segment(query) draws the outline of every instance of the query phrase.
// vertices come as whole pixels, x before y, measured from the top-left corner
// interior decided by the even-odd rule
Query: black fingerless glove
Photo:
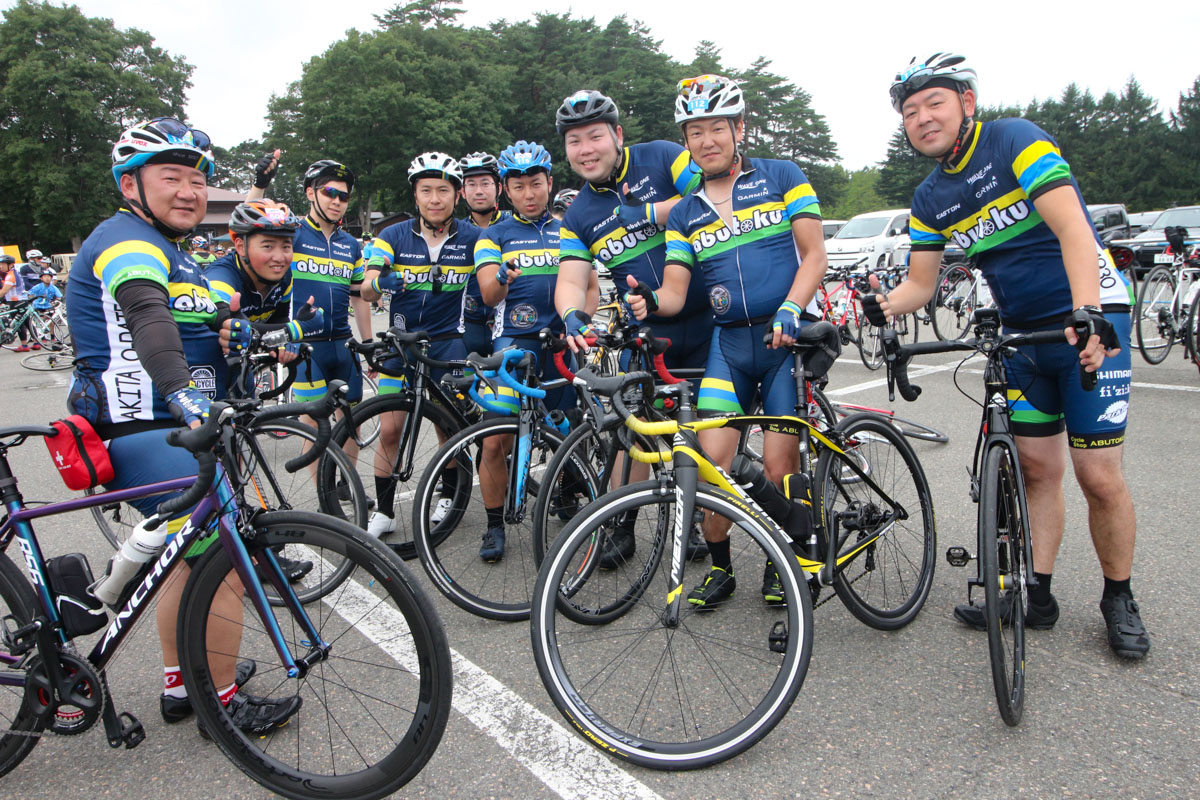
[[[255,177],[254,186],[260,189],[264,189],[269,186],[275,175],[278,167],[278,163],[272,165],[272,160],[274,156],[273,152],[268,152],[259,160],[255,166]]]
[[[1075,310],[1064,319],[1064,327],[1073,327],[1080,338],[1081,345],[1085,345],[1092,334],[1098,335],[1102,346],[1107,350],[1117,349],[1121,346],[1115,330],[1111,322],[1107,320],[1101,308],[1093,306],[1083,306]]]
[[[861,301],[864,313],[868,321],[874,326],[881,327],[887,325],[887,319],[878,299],[879,295],[874,292],[868,292],[861,295]]]

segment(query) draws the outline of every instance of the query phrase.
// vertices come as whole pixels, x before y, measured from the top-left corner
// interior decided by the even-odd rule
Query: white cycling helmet
[[[940,86],[947,88],[953,88],[961,92],[969,89],[978,94],[977,74],[963,56],[946,52],[938,52],[920,62],[914,57],[907,66],[896,74],[890,89],[891,102],[896,111],[900,112],[904,101],[913,94],[924,89]]]
[[[729,118],[740,117],[746,112],[743,91],[737,82],[729,78],[717,75],[706,74],[693,78],[683,79],[678,83],[675,107],[675,123],[682,125],[691,120],[711,118]]]
[[[463,181],[462,171],[459,162],[451,156],[440,152],[426,152],[416,157],[412,162],[408,170],[408,179],[415,189],[416,182],[421,178],[438,178],[450,181],[457,188],[461,188]]]
[[[42,251],[35,249],[27,251],[26,256],[27,260],[31,262],[35,260],[39,260],[44,257]]]

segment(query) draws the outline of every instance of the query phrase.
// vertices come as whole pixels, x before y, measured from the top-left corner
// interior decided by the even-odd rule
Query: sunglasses
[[[161,117],[151,120],[151,124],[160,131],[171,137],[186,143],[190,143],[202,150],[209,150],[212,145],[210,137],[202,131],[190,127],[176,119],[168,117]]]
[[[319,189],[318,191],[331,199],[336,199],[341,201],[344,203],[349,201],[351,192],[338,190],[328,186],[326,186]]]

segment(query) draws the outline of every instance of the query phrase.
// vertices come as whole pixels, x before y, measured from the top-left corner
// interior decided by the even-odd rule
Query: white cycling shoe
[[[440,524],[446,517],[453,505],[453,499],[449,497],[439,497],[430,517],[431,524],[436,525]]]
[[[388,517],[380,512],[376,511],[371,514],[366,531],[369,536],[378,539],[387,534],[395,532],[396,528],[396,522],[394,518]]]

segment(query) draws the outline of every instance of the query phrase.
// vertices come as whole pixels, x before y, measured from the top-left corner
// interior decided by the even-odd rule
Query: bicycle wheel
[[[393,499],[389,511],[394,515],[395,531],[385,535],[384,542],[406,560],[416,557],[409,507],[422,470],[440,447],[439,432],[446,438],[459,429],[450,413],[430,402],[423,403],[411,460],[403,465],[399,464],[402,455],[407,455],[408,442],[386,441],[380,429],[385,422],[398,440],[403,429],[403,418],[413,410],[412,398],[405,393],[379,395],[356,406],[349,420],[339,421],[332,432],[332,441],[353,457],[356,470],[369,495],[375,499],[368,504],[378,506],[380,496],[391,492]],[[470,486],[465,472],[451,490],[454,504],[449,513],[451,522],[455,514],[461,515]],[[329,485],[330,475],[321,474],[321,485]]]
[[[293,798],[379,798],[395,791],[419,773],[440,742],[450,712],[452,688],[452,665],[445,635],[435,609],[394,554],[347,522],[302,512],[272,512],[254,519],[254,537],[245,541],[252,557],[262,560],[265,549],[279,545],[302,548],[317,567],[303,580],[316,583],[332,561],[353,563],[352,577],[306,610],[328,650],[322,652],[294,615],[276,608],[274,615],[284,638],[297,658],[307,656],[297,679],[289,678],[256,610],[242,590],[224,547],[210,547],[190,575],[181,602],[179,637],[183,678],[200,723],[221,749],[244,773],[271,791]],[[288,724],[265,735],[247,734],[235,727],[219,699],[213,671],[234,658],[252,658],[259,667],[247,691],[263,697],[300,697],[301,705]],[[240,607],[227,609],[231,595]]]
[[[45,351],[31,354],[22,358],[21,365],[28,369],[38,371],[54,371],[71,369],[74,365],[74,353],[68,350],[62,351],[45,350]]]
[[[1161,266],[1154,268],[1143,282],[1139,291],[1133,319],[1138,348],[1147,363],[1158,364],[1166,359],[1175,339],[1175,329],[1173,323],[1173,306],[1176,283],[1175,274],[1168,268]]]
[[[806,676],[812,645],[812,610],[808,586],[797,576],[791,546],[741,500],[706,485],[698,487],[694,505],[730,521],[732,569],[744,586],[711,612],[699,612],[683,598],[677,626],[665,625],[664,605],[688,587],[671,586],[671,557],[652,558],[650,553],[675,515],[675,497],[653,480],[623,487],[583,510],[567,527],[543,562],[534,596],[531,633],[537,669],[548,692],[562,715],[596,747],[643,766],[671,771],[709,766],[744,752],[769,733],[790,708]],[[634,510],[638,512],[635,555],[624,568],[612,571],[593,570],[600,531]],[[777,566],[788,604],[765,605],[757,587],[767,559]],[[606,625],[579,618],[587,609],[629,606]],[[699,582],[708,573],[708,564],[685,564],[685,584]]]
[[[1018,725],[1023,711],[1025,672],[1024,622],[1026,609],[1024,565],[1024,544],[1027,528],[1019,500],[1020,483],[1008,445],[1000,444],[990,448],[984,456],[979,506],[980,559],[985,591],[984,615],[987,625],[989,651],[994,688],[1001,717],[1010,726]]]
[[[975,284],[975,276],[972,270],[964,266],[958,265],[945,270],[939,280],[934,295],[933,326],[935,334],[940,341],[962,339],[968,333],[972,314],[979,304]]]
[[[608,471],[610,462],[615,465],[614,449],[620,449],[615,428],[620,422],[616,421],[610,426],[598,433],[588,421],[571,431],[556,451],[547,466],[541,485],[546,488],[538,492],[532,518],[532,535],[535,563],[540,564],[549,548],[564,526],[579,510],[607,491]]]
[[[850,415],[837,428],[845,440],[844,454],[825,447],[818,458],[814,496],[819,529],[825,530],[826,548],[837,520],[837,564],[832,585],[845,606],[857,619],[879,630],[894,630],[909,624],[922,609],[932,584],[935,563],[936,531],[931,491],[919,461],[908,442],[885,419],[873,413]],[[864,480],[847,465],[855,464],[874,484]],[[893,506],[900,508],[899,518],[894,518]]]
[[[325,514],[349,522],[359,528],[366,527],[368,510],[366,493],[350,459],[332,442],[317,464],[289,474],[284,465],[308,449],[317,437],[315,429],[296,420],[281,419],[256,424],[250,429],[239,428],[239,462],[248,479],[244,494],[247,504],[269,510],[295,510]],[[349,573],[353,565],[342,560],[318,582],[294,587],[304,603],[318,599],[336,587]],[[305,560],[301,551],[290,545],[282,550],[282,554],[296,561]],[[267,588],[267,595],[272,604],[278,605],[283,601],[273,588]],[[323,481],[318,478],[323,472],[326,477]]]
[[[20,667],[21,659],[8,652],[10,644],[0,641],[0,724],[6,729],[0,739],[0,776],[7,774],[19,764],[38,743],[38,736],[43,729],[36,716],[25,705],[24,669]],[[15,629],[30,624],[39,613],[36,598],[28,579],[7,556],[0,554],[0,618],[11,619],[11,627]]]
[[[882,347],[882,328],[871,324],[865,316],[859,317],[859,325],[858,348],[862,363],[870,370],[878,370],[884,362],[884,355]]]
[[[1185,334],[1192,360],[1200,366],[1200,314],[1198,310],[1200,306],[1200,296],[1194,298],[1189,309],[1187,320],[1185,324]]]
[[[545,480],[549,462],[563,440],[558,433],[542,425],[535,426],[524,445],[517,441],[518,423],[515,418],[493,418],[482,421],[455,434],[429,461],[415,493],[412,511],[414,539],[422,565],[437,589],[461,608],[482,617],[504,621],[527,620],[537,571],[532,532],[534,502]],[[480,556],[481,540],[489,526],[481,486],[486,481],[500,490],[505,499],[505,538],[502,557],[488,562]],[[443,472],[452,468],[476,481],[455,503],[456,516],[433,527],[431,520],[438,480]],[[483,451],[491,443],[504,453],[505,467],[498,475],[483,462]],[[513,481],[515,470],[520,470],[520,452],[528,452],[527,471],[522,481]],[[512,482],[520,484],[522,494],[513,496]]]

